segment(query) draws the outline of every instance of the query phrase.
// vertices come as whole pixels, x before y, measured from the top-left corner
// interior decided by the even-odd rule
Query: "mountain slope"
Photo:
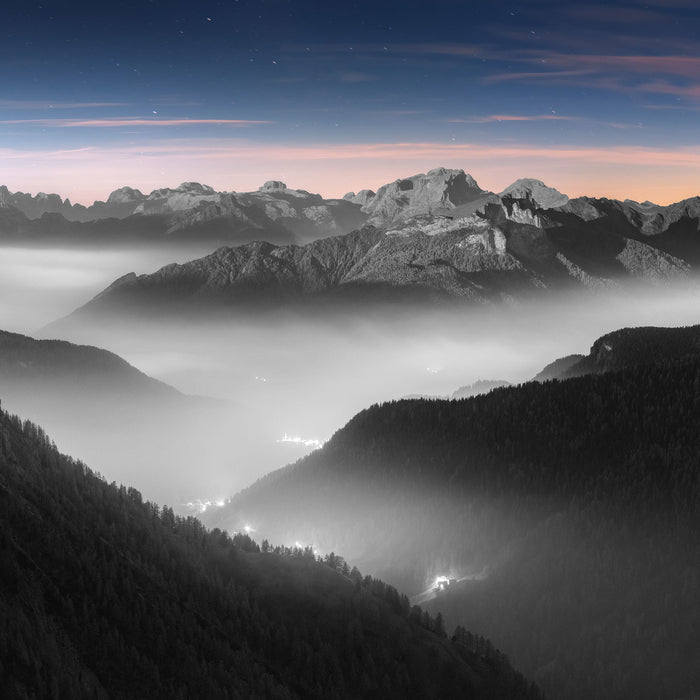
[[[667,361],[700,355],[700,325],[675,328],[651,327],[625,328],[607,334],[597,339],[586,356],[575,355],[555,361],[534,378],[539,381],[555,378],[563,378],[621,370],[641,365],[649,365],[661,361]]]
[[[61,447],[93,465],[111,478],[135,484],[151,496],[182,502],[206,495],[197,490],[202,481],[207,479],[207,468],[217,472],[219,456],[225,454],[226,428],[233,409],[227,402],[185,395],[168,385],[147,376],[118,356],[103,349],[55,340],[38,340],[18,334],[0,331],[0,387],[4,408],[42,423]],[[199,474],[192,474],[191,464],[203,454],[208,454],[207,464],[200,467]]]
[[[318,452],[265,478],[239,494],[210,521],[232,529],[249,523],[265,536],[311,543],[323,549],[339,548],[362,567],[419,594],[441,575],[459,581],[435,601],[452,623],[480,626],[528,673],[532,673],[550,697],[573,698],[688,697],[700,680],[692,660],[700,648],[696,593],[700,572],[700,432],[700,358],[695,357],[558,382],[531,383],[460,401],[404,401],[375,406],[358,414]]]
[[[95,396],[107,392],[111,395],[125,393],[132,399],[139,397],[157,399],[184,399],[183,395],[173,388],[144,374],[113,353],[96,347],[79,345],[59,340],[40,340],[23,335],[0,330],[0,381],[6,396],[16,390],[38,392],[74,389],[85,389]]]
[[[371,301],[458,300],[480,303],[501,303],[569,290],[625,288],[630,283],[648,285],[693,284],[691,262],[674,256],[656,245],[657,236],[643,235],[625,220],[624,231],[617,229],[616,221],[596,210],[590,221],[563,208],[543,209],[530,197],[518,200],[506,195],[483,202],[470,213],[456,214],[466,205],[454,204],[450,214],[433,212],[433,195],[445,205],[468,196],[451,192],[451,178],[458,180],[469,191],[467,175],[446,171],[438,177],[415,176],[416,200],[402,198],[403,209],[387,194],[378,193],[364,209],[381,196],[384,204],[369,218],[381,227],[367,226],[351,233],[317,240],[302,246],[256,242],[233,248],[221,248],[210,255],[182,265],[169,265],[150,275],[124,275],[80,310],[80,314],[103,314],[118,308],[129,313],[180,312],[189,305],[200,313],[214,307],[238,307],[261,302],[278,304],[306,303],[325,298]],[[426,208],[429,213],[414,214]],[[700,253],[700,235],[696,242]]]
[[[446,641],[439,622],[410,609],[407,600],[380,582],[336,572],[338,557],[319,564],[309,552],[263,552],[246,536],[229,537],[219,531],[208,533],[197,520],[176,518],[171,510],[144,501],[135,489],[108,485],[82,465],[59,454],[38,427],[0,412],[0,543],[3,565],[0,569],[0,679],[5,697],[136,698],[408,698],[535,698],[539,696],[483,640],[471,651],[462,632],[456,644]]]

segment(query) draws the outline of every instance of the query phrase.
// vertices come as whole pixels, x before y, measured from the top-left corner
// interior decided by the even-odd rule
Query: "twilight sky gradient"
[[[29,0],[4,7],[0,24],[0,182],[12,190],[57,192],[86,205],[125,184],[147,191],[193,179],[222,190],[250,191],[269,179],[284,179],[289,185],[333,197],[441,166],[465,168],[485,188],[498,192],[519,177],[536,177],[570,195],[610,196],[667,203],[700,193],[700,4],[695,0],[618,1],[599,4],[548,0],[468,2],[464,0],[328,2],[280,0],[116,1],[109,4]]]

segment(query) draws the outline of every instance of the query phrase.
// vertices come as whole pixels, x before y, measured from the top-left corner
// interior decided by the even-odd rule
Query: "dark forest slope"
[[[685,697],[700,686],[695,661],[700,650],[700,621],[697,602],[700,576],[700,357],[691,357],[617,372],[495,390],[484,396],[459,401],[413,400],[375,406],[358,414],[322,450],[265,478],[234,498],[217,516],[219,525],[235,527],[243,520],[275,539],[289,538],[338,549],[366,569],[417,593],[440,575],[466,579],[444,597],[449,621],[479,625],[527,672],[537,674],[552,697],[573,698]]]
[[[652,327],[624,328],[605,335],[596,340],[589,353],[570,367],[564,369],[560,377],[571,377],[586,374],[614,371],[640,365],[652,364],[661,360],[669,360],[700,355],[700,325],[675,328]]]
[[[411,609],[406,598],[379,581],[348,573],[336,557],[327,557],[325,566],[310,553],[262,552],[246,535],[230,538],[219,531],[208,533],[197,520],[176,518],[171,509],[144,502],[136,490],[107,484],[79,463],[59,454],[39,428],[0,412],[0,682],[3,698],[242,698],[534,698],[538,696],[485,641],[463,633],[450,643],[441,632],[441,623]]]

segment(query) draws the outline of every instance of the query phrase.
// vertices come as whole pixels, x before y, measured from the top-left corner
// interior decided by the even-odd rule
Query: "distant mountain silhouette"
[[[162,188],[145,195],[133,188],[124,187],[111,193],[106,202],[96,202],[89,207],[74,205],[56,195],[10,193],[6,186],[0,187],[0,240],[18,241],[91,242],[137,242],[202,240],[240,242],[264,239],[279,243],[302,241],[350,231],[362,225],[367,219],[358,206],[345,200],[327,200],[303,190],[288,189],[284,183],[271,181],[252,193],[215,192],[211,187],[194,182],[183,183],[176,188]]]

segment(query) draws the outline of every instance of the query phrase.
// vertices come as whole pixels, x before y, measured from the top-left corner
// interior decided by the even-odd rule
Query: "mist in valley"
[[[647,667],[646,657],[620,650],[640,648],[635,636],[649,630],[648,648],[664,660],[654,671],[654,685],[672,690],[673,653],[656,622],[665,616],[681,624],[694,583],[692,539],[676,522],[651,519],[634,498],[584,501],[591,495],[581,473],[609,456],[606,440],[580,438],[592,457],[579,465],[575,444],[589,423],[576,424],[577,396],[566,395],[562,423],[546,397],[505,394],[481,405],[485,416],[471,414],[467,403],[435,412],[423,402],[406,402],[391,412],[362,412],[371,405],[411,396],[450,397],[459,387],[486,379],[526,382],[553,360],[574,353],[587,353],[595,339],[618,328],[645,325],[681,326],[697,323],[698,291],[694,285],[625,287],[607,292],[553,293],[536,301],[487,306],[369,303],[246,309],[228,313],[156,316],[140,313],[80,316],[54,324],[126,272],[155,271],[161,264],[206,252],[183,249],[95,250],[2,249],[0,328],[38,338],[63,340],[110,350],[134,367],[122,366],[116,358],[60,345],[39,346],[36,356],[0,368],[2,407],[42,426],[61,449],[113,481],[136,487],[150,500],[171,505],[181,514],[199,513],[205,524],[291,547],[311,547],[321,558],[334,552],[367,575],[378,576],[446,620],[488,636],[553,697],[590,698],[612,681],[643,694],[644,683],[621,676],[618,669]],[[598,658],[596,625],[627,615],[615,624],[626,636],[604,635],[610,641],[596,676],[587,671]],[[595,397],[586,404],[602,433],[621,411],[599,416]],[[518,467],[523,449],[523,465],[554,460],[553,473]],[[539,453],[539,415],[552,448]],[[327,451],[313,453],[351,421]],[[490,463],[490,455],[511,449],[517,452]],[[692,620],[678,633],[692,641]],[[279,469],[306,456],[296,471]],[[618,434],[624,442],[628,426],[622,417]],[[475,439],[461,425],[473,420]],[[619,396],[637,389],[621,383]],[[508,477],[491,476],[499,470],[501,460]],[[672,598],[657,597],[657,591],[674,591]],[[683,429],[683,419],[668,424]],[[637,582],[650,581],[649,592]]]
[[[571,353],[586,352],[595,338],[618,327],[640,325],[682,325],[697,322],[697,292],[692,288],[649,287],[606,294],[566,294],[548,300],[501,307],[358,306],[352,310],[271,310],[220,317],[140,318],[125,315],[105,322],[73,323],[58,336],[44,325],[73,311],[124,273],[153,271],[167,262],[187,260],[207,250],[165,247],[130,250],[3,248],[1,259],[0,328],[43,338],[56,338],[101,347],[120,355],[139,370],[196,399],[155,407],[140,399],[84,393],[77,385],[52,397],[4,393],[4,405],[43,425],[61,449],[85,461],[108,479],[135,485],[150,499],[175,504],[223,500],[270,471],[293,461],[328,439],[357,412],[374,403],[415,395],[449,396],[461,386],[485,379],[505,379],[515,384],[530,379],[551,360]]]

